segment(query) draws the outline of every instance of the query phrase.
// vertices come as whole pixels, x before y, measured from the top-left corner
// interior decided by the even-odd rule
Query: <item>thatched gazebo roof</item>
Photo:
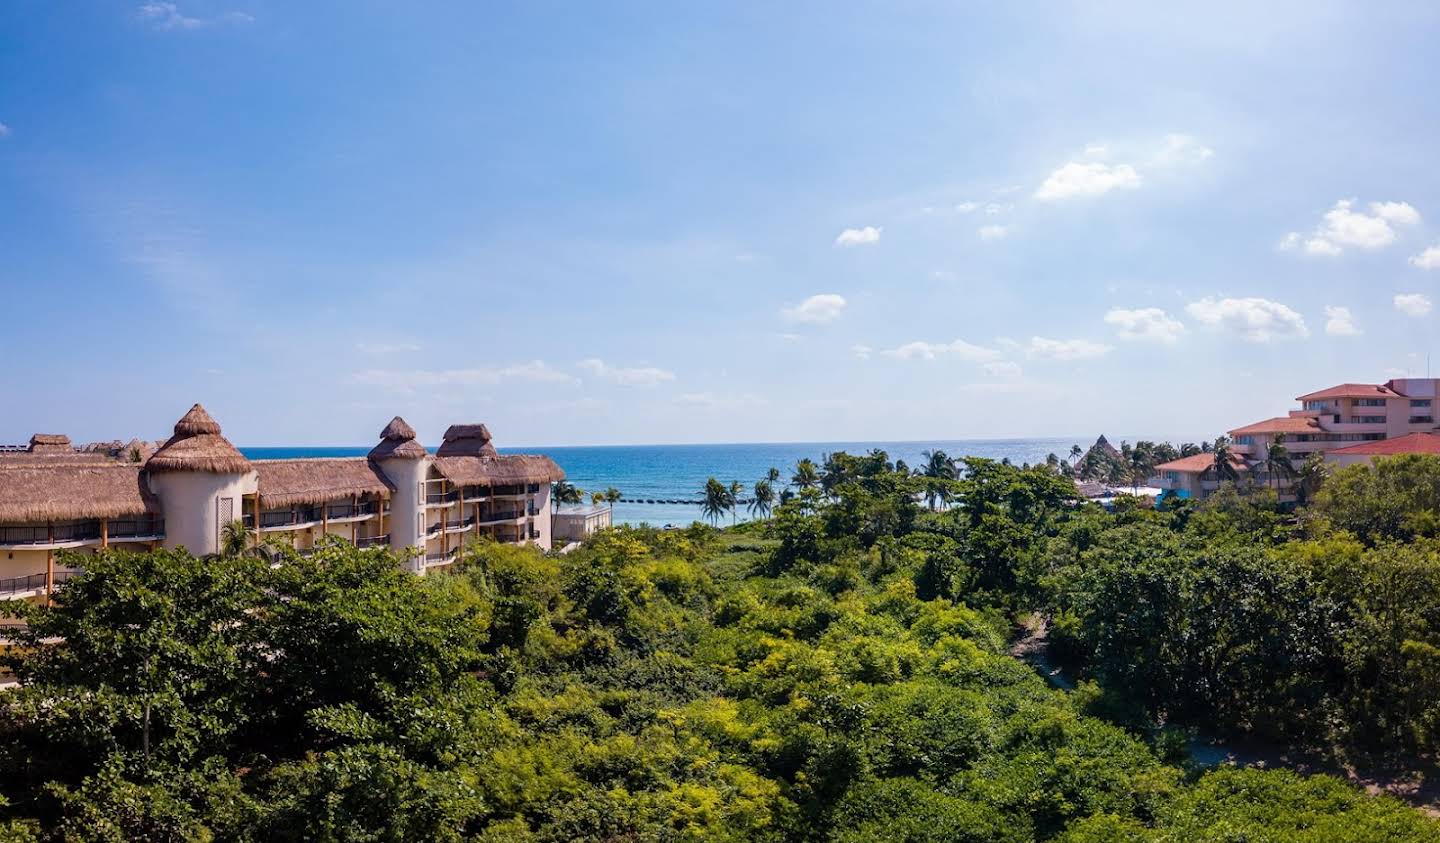
[[[347,499],[353,495],[386,494],[390,491],[389,483],[375,465],[364,457],[318,458],[259,460],[252,463],[258,475],[258,491],[262,504],[269,507],[283,507],[314,504]]]
[[[28,451],[32,453],[67,454],[75,452],[70,439],[65,434],[50,434],[36,433],[30,437]]]
[[[372,460],[399,459],[424,459],[429,453],[416,439],[416,431],[400,417],[396,416],[387,425],[381,433],[381,442],[369,452],[368,458]]]
[[[0,464],[0,523],[30,523],[79,519],[127,517],[159,512],[159,506],[141,478],[140,466],[134,464],[67,462],[52,462],[9,466]]]
[[[144,464],[147,471],[154,472],[179,471],[194,471],[221,474],[244,474],[251,470],[251,463],[222,435],[220,426],[198,402],[176,423],[173,436],[162,445]]]
[[[497,452],[491,441],[492,437],[487,427],[483,424],[463,424],[450,426],[445,432],[441,446],[437,450],[436,457],[455,456],[495,456]]]

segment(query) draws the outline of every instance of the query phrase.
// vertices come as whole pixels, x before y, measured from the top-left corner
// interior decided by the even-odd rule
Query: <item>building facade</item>
[[[554,542],[582,542],[594,534],[612,526],[612,508],[607,505],[580,506],[560,507],[552,516]]]
[[[198,555],[217,553],[236,524],[243,527],[245,542],[260,548],[280,543],[306,554],[334,536],[361,547],[384,546],[399,552],[417,574],[455,562],[464,543],[483,537],[501,542],[551,547],[550,487],[565,474],[548,456],[497,454],[485,425],[452,425],[434,455],[418,442],[414,430],[397,416],[382,432],[380,442],[366,457],[249,461],[223,436],[220,427],[198,403],[176,424],[173,437],[143,457],[137,448],[77,451],[63,435],[37,434],[26,448],[0,449],[0,598],[44,595],[72,572],[56,561],[59,550],[184,548]]]
[[[1270,446],[1278,440],[1287,449],[1293,470],[1313,452],[1321,452],[1328,463],[1342,465],[1369,459],[1372,454],[1423,452],[1437,430],[1435,405],[1440,399],[1440,379],[1404,378],[1377,384],[1346,383],[1297,397],[1300,407],[1280,416],[1228,431],[1239,480],[1274,487],[1284,499],[1292,499],[1293,472],[1277,471],[1273,475],[1265,463]],[[1211,454],[1203,454],[1157,465],[1152,485],[1183,496],[1204,497],[1228,479],[1220,477]],[[1393,445],[1375,450],[1375,443],[1389,442]]]

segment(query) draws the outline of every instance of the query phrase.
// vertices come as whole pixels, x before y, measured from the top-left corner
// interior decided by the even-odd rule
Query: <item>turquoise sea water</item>
[[[566,471],[568,481],[589,492],[612,486],[620,490],[628,500],[617,505],[614,515],[616,523],[687,524],[702,517],[698,506],[633,503],[628,499],[697,500],[707,478],[713,476],[725,482],[738,480],[748,489],[773,466],[779,469],[787,481],[797,460],[807,457],[819,462],[825,454],[840,451],[865,454],[876,447],[886,451],[892,459],[902,459],[912,466],[922,463],[921,451],[940,449],[953,457],[974,456],[1011,459],[1015,463],[1043,461],[1049,452],[1064,457],[1073,443],[1087,448],[1094,438],[1044,439],[740,444],[535,447],[499,450],[503,453],[546,453]],[[247,457],[259,459],[365,455],[368,447],[258,447],[240,448]]]

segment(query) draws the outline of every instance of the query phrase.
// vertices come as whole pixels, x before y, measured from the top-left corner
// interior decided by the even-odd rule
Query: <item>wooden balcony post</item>
[[[46,567],[46,579],[45,588],[47,605],[51,602],[51,593],[53,592],[54,580],[54,552],[53,547],[47,548]],[[47,521],[47,537],[48,543],[53,545],[54,539],[54,525],[52,521]]]
[[[108,549],[108,543],[109,539],[108,530],[108,517],[101,517],[101,546],[102,550]]]

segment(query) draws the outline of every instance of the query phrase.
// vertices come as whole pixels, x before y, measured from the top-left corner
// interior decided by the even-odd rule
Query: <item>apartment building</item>
[[[1239,476],[1262,485],[1272,485],[1288,498],[1289,475],[1270,476],[1262,466],[1270,446],[1279,436],[1296,467],[1312,452],[1322,452],[1328,462],[1344,465],[1380,454],[1428,452],[1437,430],[1435,405],[1440,399],[1440,378],[1403,378],[1376,384],[1345,383],[1295,398],[1301,407],[1281,416],[1228,430]],[[1204,496],[1219,487],[1224,479],[1216,472],[1212,455],[1204,454],[1158,465],[1152,485],[1187,496]],[[1389,443],[1377,450],[1373,443]]]
[[[306,554],[332,535],[361,546],[386,546],[403,554],[410,569],[418,573],[453,563],[466,542],[481,536],[508,543],[551,546],[550,485],[565,474],[548,456],[498,454],[484,424],[450,426],[434,455],[416,440],[416,431],[397,416],[383,429],[379,443],[364,457],[249,461],[224,436],[219,425],[198,403],[175,425],[173,437],[138,461],[136,449],[77,451],[63,435],[36,434],[27,447],[0,449],[0,597],[42,596],[73,572],[56,561],[59,550],[183,548],[200,555],[218,552],[228,526],[239,522],[253,546],[284,544]]]

